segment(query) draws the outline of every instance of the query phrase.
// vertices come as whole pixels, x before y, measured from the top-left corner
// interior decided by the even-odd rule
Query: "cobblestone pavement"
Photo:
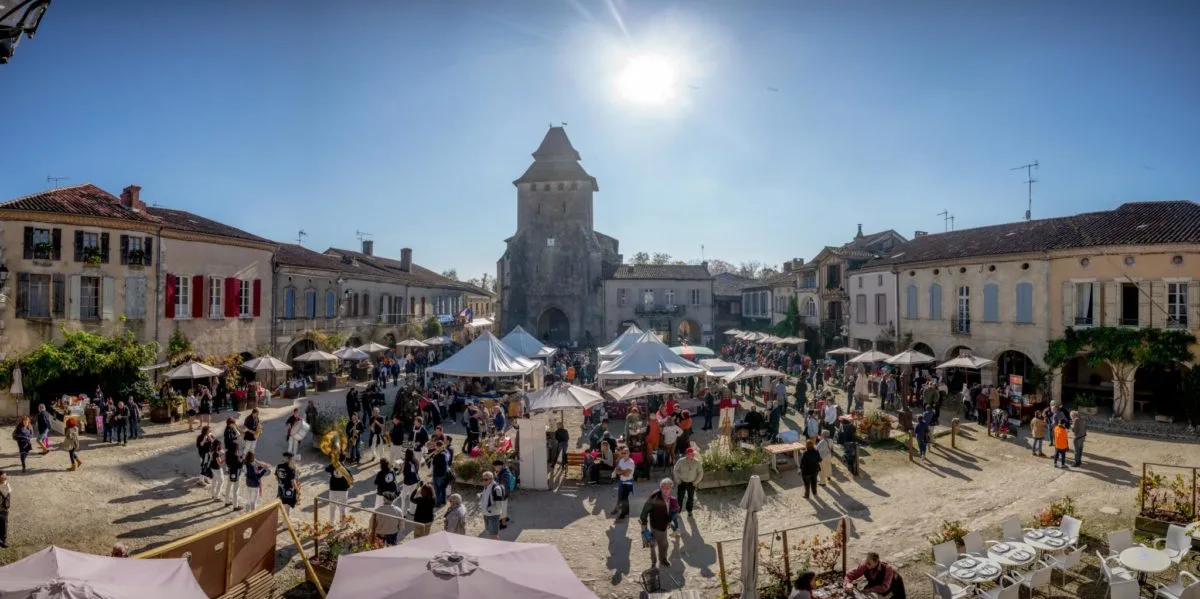
[[[847,514],[855,520],[849,551],[852,561],[874,550],[903,569],[913,597],[929,591],[923,580],[930,547],[924,539],[943,519],[960,519],[969,527],[995,529],[1004,517],[1013,513],[1027,520],[1046,503],[1067,494],[1074,496],[1085,518],[1085,532],[1100,516],[1100,507],[1119,507],[1121,516],[1109,519],[1115,527],[1131,525],[1136,482],[1143,461],[1177,464],[1197,462],[1194,445],[1092,433],[1083,467],[1065,470],[1052,468],[1049,459],[1033,457],[1020,440],[1000,441],[967,424],[955,450],[944,436],[930,452],[930,462],[910,463],[903,451],[872,450],[863,460],[863,476],[851,479],[838,465],[834,483],[814,501],[803,500],[801,482],[790,464],[765,485],[768,501],[759,519],[763,532],[798,526]],[[22,476],[12,442],[0,446],[0,467],[12,474],[13,501],[10,519],[10,549],[0,551],[0,562],[7,563],[50,544],[105,554],[118,541],[136,552],[200,530],[234,516],[233,510],[214,502],[197,481],[198,459],[185,424],[146,425],[146,437],[123,447],[104,445],[91,436],[83,438],[83,469],[68,473],[65,451],[30,457],[30,472]],[[615,505],[615,488],[565,482],[551,492],[517,491],[509,508],[513,524],[501,534],[503,539],[556,544],[579,576],[602,597],[637,597],[639,574],[650,566],[648,551],[642,548],[636,524],[614,524],[603,512]],[[701,492],[695,518],[686,520],[681,540],[673,541],[672,566],[662,573],[665,586],[703,589],[704,596],[715,596],[720,589],[715,541],[724,541],[726,571],[737,573],[739,539],[744,513],[738,506],[740,489]],[[262,460],[275,464],[282,454],[284,421],[292,405],[264,410],[265,437],[257,449]],[[311,518],[311,497],[325,489],[324,458],[307,444],[301,469],[306,501],[299,518]],[[300,577],[290,537],[281,532],[282,578],[292,582]],[[370,495],[374,462],[357,469],[356,498]],[[335,392],[313,397],[323,411],[343,411],[345,393]],[[635,516],[653,485],[639,482],[632,505]],[[567,426],[574,438],[580,435],[579,413],[567,413]],[[471,508],[476,502],[474,489],[458,488]],[[467,533],[481,534],[482,520],[474,515]],[[263,500],[274,498],[274,482],[267,481]],[[704,446],[711,437],[698,432],[697,442]]]

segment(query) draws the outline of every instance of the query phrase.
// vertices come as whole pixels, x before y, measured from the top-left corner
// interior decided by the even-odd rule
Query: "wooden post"
[[[791,588],[792,572],[790,566],[790,562],[787,530],[781,532],[783,547],[783,555],[785,571],[787,583],[787,588]]]
[[[313,559],[317,558],[320,534],[319,533],[319,497],[313,497],[313,521],[314,525],[313,544]],[[302,546],[298,550],[303,551]]]
[[[723,594],[727,596],[729,592],[727,579],[725,569],[723,554],[723,546],[722,542],[717,542],[717,554],[719,569],[719,576]]]
[[[1140,504],[1139,515],[1144,513],[1145,495],[1145,491],[1146,477],[1147,471],[1146,464],[1147,463],[1143,462],[1142,473],[1140,484]]]
[[[236,553],[233,546],[235,541],[234,527],[231,526],[226,529],[226,538],[224,546],[225,558],[226,556],[224,578],[225,582],[222,594],[227,593],[232,585],[232,567],[234,559]]]
[[[960,424],[959,418],[953,418],[951,425],[951,444],[952,448],[956,448],[956,437],[958,433]]]
[[[847,516],[842,516],[839,530],[839,534],[841,538],[842,552],[842,571],[843,577],[848,570],[847,560],[848,558],[848,533]]]
[[[906,446],[910,463],[915,461],[913,449],[913,443],[912,432],[906,434]]]
[[[326,594],[309,560],[304,554],[301,540],[290,522],[286,512],[281,505],[278,507],[280,516],[281,516],[293,540],[296,544],[299,554],[304,564],[308,576],[316,588],[321,599],[325,598]]]
[[[1197,513],[1197,509],[1200,505],[1198,505],[1198,485],[1200,485],[1200,479],[1198,479],[1197,474],[1200,469],[1193,468],[1193,493],[1192,506],[1193,508],[1192,513],[1194,518]]]

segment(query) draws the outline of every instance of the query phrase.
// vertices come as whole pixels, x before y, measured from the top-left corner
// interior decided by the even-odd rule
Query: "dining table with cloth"
[[[1062,551],[1068,548],[1069,542],[1065,534],[1056,528],[1045,528],[1029,530],[1024,533],[1024,543],[1039,551],[1054,553]]]
[[[987,551],[988,559],[1004,567],[1022,568],[1035,562],[1039,551],[1028,543],[1009,541],[992,544]]]
[[[1002,565],[988,558],[978,557],[965,557],[951,564],[949,570],[949,576],[957,581],[967,584],[976,584],[996,581],[1003,573]]]

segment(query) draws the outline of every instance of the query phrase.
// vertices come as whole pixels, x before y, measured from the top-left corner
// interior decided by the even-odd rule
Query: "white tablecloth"
[[[999,578],[1003,571],[1002,565],[988,558],[973,557],[961,559],[953,563],[949,570],[949,575],[956,580],[966,584],[974,584],[993,581]],[[968,559],[976,563],[970,567],[964,567],[963,563]],[[985,568],[990,567],[991,572],[985,572]]]
[[[988,549],[988,558],[994,562],[1007,567],[1021,567],[1029,565],[1036,559],[1038,550],[1028,543],[1007,541],[994,545]],[[1021,552],[1026,553],[1029,557],[1023,560],[1018,560],[1015,556]],[[1008,551],[1000,552],[995,549],[998,546],[1009,546]]]
[[[1034,531],[1027,531],[1024,536],[1024,542],[1039,551],[1058,552],[1062,551],[1067,548],[1066,539],[1065,535],[1061,535],[1057,528],[1049,528],[1045,529],[1040,529],[1036,532],[1042,533],[1040,537],[1030,533]],[[1064,542],[1060,545],[1054,545],[1047,541],[1052,538],[1056,538]],[[1056,537],[1051,536],[1051,533],[1060,535]]]
[[[1145,547],[1132,547],[1124,550],[1118,555],[1118,561],[1129,570],[1141,573],[1157,573],[1167,570],[1171,565],[1171,559],[1165,552]]]

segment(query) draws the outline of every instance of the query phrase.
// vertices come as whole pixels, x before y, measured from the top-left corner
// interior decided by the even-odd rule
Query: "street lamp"
[[[0,0],[0,64],[6,64],[13,54],[22,34],[32,39],[51,0],[19,0],[13,5],[11,0]]]

